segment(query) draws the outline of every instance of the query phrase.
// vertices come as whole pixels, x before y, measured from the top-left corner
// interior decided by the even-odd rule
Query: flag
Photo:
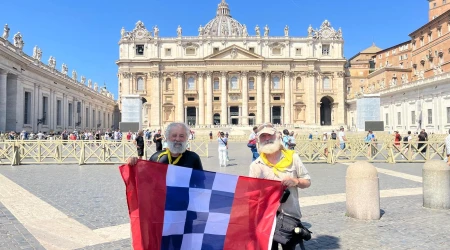
[[[198,170],[182,167],[145,161],[139,161],[133,168],[125,164],[119,168],[126,187],[126,194],[131,225],[133,249],[138,250],[168,250],[183,249],[190,250],[203,249],[214,250],[231,249],[263,250],[270,249],[275,222],[275,217],[283,190],[280,181],[267,180]]]

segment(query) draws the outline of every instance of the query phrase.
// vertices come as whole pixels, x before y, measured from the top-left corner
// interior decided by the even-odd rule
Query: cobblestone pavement
[[[312,240],[305,243],[307,249],[450,249],[450,222],[450,211],[431,210],[422,207],[422,195],[413,192],[422,187],[420,178],[410,178],[422,176],[422,164],[374,164],[380,170],[391,170],[379,174],[380,190],[406,190],[406,196],[385,195],[381,200],[382,218],[378,221],[359,221],[345,216],[345,177],[347,165],[307,164],[306,166],[312,177],[312,185],[309,189],[301,190],[300,194],[304,202],[302,207],[303,221],[314,232]],[[37,166],[23,165],[14,167],[8,166],[0,166],[0,175],[4,176],[34,196],[60,211],[90,231],[125,226],[128,222],[127,207],[124,194],[124,185],[121,179],[116,165],[66,165]],[[42,240],[43,235],[32,235],[33,229],[27,228],[27,221],[19,221],[14,213],[19,210],[12,205],[8,211],[6,204],[12,204],[1,194],[8,193],[0,184],[0,249],[43,249],[49,243]],[[230,142],[229,161],[228,168],[219,168],[216,142],[210,145],[210,157],[202,159],[205,169],[233,174],[246,175],[251,159],[251,153],[244,143],[235,143]],[[73,248],[84,249],[130,249],[130,238],[118,239],[114,238],[80,246]],[[76,234],[67,232],[68,237]],[[54,247],[47,249],[59,249]]]

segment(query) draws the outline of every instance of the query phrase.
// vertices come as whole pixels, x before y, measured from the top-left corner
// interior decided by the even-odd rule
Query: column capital
[[[284,77],[289,77],[294,73],[291,71],[285,71],[284,73]]]
[[[198,71],[197,73],[199,77],[199,78],[203,78],[203,77],[205,73],[204,71]]]
[[[262,71],[257,71],[257,76],[260,77],[261,77],[264,72]]]
[[[211,77],[213,73],[212,71],[205,71],[205,73],[207,77]]]
[[[226,77],[228,72],[226,71],[222,71],[220,72],[222,77]]]
[[[151,78],[159,78],[161,76],[161,72],[157,71],[153,71],[155,72],[150,72],[149,74]]]
[[[180,72],[176,72],[176,75],[179,79],[181,76],[181,79],[184,75],[184,72],[182,71],[178,71]]]
[[[242,77],[246,77],[248,75],[248,71],[241,71],[241,75]]]
[[[9,73],[9,71],[8,70],[0,69],[0,75],[5,75]]]

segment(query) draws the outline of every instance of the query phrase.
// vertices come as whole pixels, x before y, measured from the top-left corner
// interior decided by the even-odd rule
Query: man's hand
[[[290,178],[288,177],[283,180],[282,179],[282,183],[284,186],[291,187],[295,187],[299,184],[299,180],[296,178]]]
[[[129,166],[135,166],[137,164],[138,158],[136,157],[129,157],[127,163]]]

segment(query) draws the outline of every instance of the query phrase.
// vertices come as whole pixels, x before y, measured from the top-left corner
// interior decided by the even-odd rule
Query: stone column
[[[227,95],[228,97],[227,90],[227,72],[221,72],[221,124],[224,125],[228,124],[227,120],[228,116],[227,107]]]
[[[187,114],[187,106],[185,106],[184,109],[184,120],[187,124],[188,123]]]
[[[211,71],[207,71],[206,74],[207,78],[206,89],[207,94],[206,101],[206,115],[205,124],[208,125],[212,125],[212,121],[213,113],[212,115],[213,99],[213,94],[212,89],[213,85],[212,80],[212,73]]]
[[[269,122],[271,121],[272,113],[271,114],[272,110],[270,108],[270,72],[268,71],[265,72],[264,91],[264,122]]]
[[[23,130],[24,122],[24,100],[23,81],[24,81],[23,77],[18,76],[16,84],[17,84],[16,107],[16,122],[17,120],[16,127],[15,131],[21,131]]]
[[[273,106],[272,105],[269,107],[270,111],[270,118],[264,122],[273,122],[269,119],[273,118]]]
[[[184,119],[184,96],[183,89],[184,91],[183,84],[183,79],[184,75],[183,72],[178,72],[177,75],[177,109],[178,111],[177,116],[177,120],[180,122],[185,122]],[[152,104],[152,109],[153,111],[154,107]]]
[[[68,119],[68,115],[67,108],[68,110],[67,98],[67,94],[63,93],[62,107],[60,108],[62,109],[61,112],[62,117],[61,124],[63,130],[67,129]]]
[[[48,100],[48,110],[46,120],[49,131],[50,130],[54,129],[54,123],[56,119],[55,118],[53,113],[54,111],[54,107],[53,103],[54,97],[54,92],[51,88],[50,90],[50,94]]]
[[[8,72],[4,70],[0,70],[0,131],[5,134],[6,124],[6,110],[7,92],[7,76]]]
[[[243,120],[242,115],[242,106],[238,106],[239,110],[239,115],[238,124],[241,125],[242,125],[242,118]]]
[[[159,72],[151,72],[150,75],[152,78],[152,93],[153,99],[151,103],[152,107],[151,116],[149,119],[151,120],[151,124],[159,127],[162,125],[161,118],[162,101],[161,98],[161,88],[160,79],[161,73]],[[144,127],[149,124],[144,125],[142,119],[140,122],[142,127]]]
[[[198,84],[199,88],[198,87],[199,93],[199,104],[198,109],[196,114],[197,116],[197,121],[196,125],[204,125],[205,123],[205,102],[204,95],[205,97],[204,90],[204,77],[203,79],[204,72],[198,72],[198,76],[199,76],[198,80]]]
[[[38,86],[35,82],[34,87],[34,95],[33,100],[34,104],[34,108],[32,112],[32,118],[31,122],[33,125],[33,132],[35,132],[37,133],[39,129],[39,127],[37,124],[37,119],[40,119],[39,104],[40,86]]]
[[[291,72],[285,72],[284,76],[285,78],[285,104],[284,115],[283,124],[291,124],[291,107],[292,109],[291,100],[291,81],[290,83],[291,76]]]
[[[285,124],[283,125],[287,124],[285,121],[284,112],[285,110],[284,106],[281,106],[280,109],[281,109],[280,116],[280,124]]]
[[[256,125],[261,125],[263,122],[263,117],[264,113],[263,108],[263,92],[262,75],[262,71],[258,71],[257,74],[257,84],[256,88],[257,92],[257,106],[256,121]]]
[[[243,125],[247,125],[249,124],[248,115],[248,100],[249,102],[248,93],[248,72],[244,71],[242,73],[242,105],[240,108],[241,111],[240,116],[242,116],[239,123]]]
[[[199,107],[196,107],[196,123],[195,124],[196,126],[199,125]]]

